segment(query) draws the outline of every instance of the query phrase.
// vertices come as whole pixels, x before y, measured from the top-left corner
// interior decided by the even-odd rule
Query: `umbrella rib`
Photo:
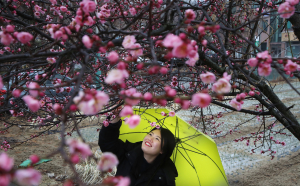
[[[190,159],[190,163],[185,156],[184,157],[183,152],[182,154],[178,148],[179,153],[183,156],[183,157],[191,166],[194,170],[195,170],[198,181],[200,186],[201,186],[200,180],[196,169],[192,161],[187,153],[186,153],[189,159]],[[184,147],[183,149],[185,150]]]

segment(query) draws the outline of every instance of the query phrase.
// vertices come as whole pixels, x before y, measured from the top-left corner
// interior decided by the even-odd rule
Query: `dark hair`
[[[161,144],[162,154],[159,154],[148,169],[147,172],[147,174],[151,174],[152,175],[149,181],[148,180],[148,185],[155,174],[158,170],[168,158],[170,158],[176,145],[176,141],[174,136],[172,132],[169,130],[165,128],[161,128],[157,129],[158,128],[152,128],[149,133],[155,130],[160,130],[161,134]],[[141,161],[143,157],[143,152],[141,148],[138,154],[138,160],[133,166],[131,171],[136,177],[139,173],[138,162],[142,162]]]

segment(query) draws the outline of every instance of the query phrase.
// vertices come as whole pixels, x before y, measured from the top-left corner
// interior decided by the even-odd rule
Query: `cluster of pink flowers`
[[[289,18],[294,14],[295,10],[295,4],[296,6],[299,2],[299,0],[286,0],[284,3],[280,4],[278,8],[278,12],[280,15],[280,17],[285,18]]]
[[[26,44],[32,40],[33,38],[33,37],[30,33],[26,32],[14,32],[14,26],[10,25],[7,25],[6,28],[2,28],[2,31],[0,31],[0,35],[1,39],[0,41],[2,44],[7,46],[11,44],[13,41],[17,40],[24,44]]]
[[[138,104],[139,103],[141,98],[142,98],[142,94],[139,92],[134,88],[129,88],[131,89],[123,90],[121,91],[120,94],[126,96],[125,100],[126,104],[131,105],[129,106],[134,106]]]
[[[100,12],[96,14],[98,18],[99,18],[101,23],[104,24],[106,22],[106,18],[110,17],[110,9],[109,9],[107,4],[103,5],[100,9]]]
[[[67,26],[65,26],[61,27],[61,25],[55,24],[50,24],[45,28],[47,28],[49,33],[50,33],[51,37],[57,40],[62,39],[62,41],[66,41],[68,38],[72,33],[69,27]]]
[[[186,35],[184,33],[180,33],[179,36],[171,34],[168,34],[162,43],[169,51],[167,55],[169,59],[170,58],[174,57],[181,58],[190,58],[185,62],[190,66],[194,66],[197,61],[198,61],[199,57],[198,50],[198,46],[196,45],[196,41],[192,40],[192,41],[188,39]]]
[[[151,122],[150,125],[152,127],[154,127],[158,129],[160,128],[160,125],[155,122]],[[162,114],[164,113],[163,111]],[[163,116],[165,116],[164,114]]]
[[[231,90],[231,84],[229,82],[231,78],[231,75],[228,75],[226,71],[225,73],[224,73],[222,78],[218,79],[218,81],[213,84],[212,89],[215,92],[219,94],[229,93]]]
[[[233,99],[228,103],[237,110],[240,111],[242,108],[242,104],[243,106],[244,101],[243,101],[247,95],[247,93],[240,93],[242,94],[238,94],[237,93],[236,98]]]
[[[258,66],[258,74],[261,76],[266,76],[270,75],[271,71],[272,71],[271,67],[272,59],[271,55],[269,55],[268,51],[264,51],[257,54],[256,58],[252,58],[248,59],[248,65],[252,67],[254,67]]]
[[[12,179],[15,179],[19,184],[23,186],[38,185],[40,182],[42,176],[41,175],[38,171],[33,169],[34,168],[22,169],[21,169],[14,171],[13,170],[14,161],[12,157],[11,159],[6,153],[1,153],[0,158],[0,185],[3,186],[8,186]]]
[[[97,167],[100,171],[107,172],[111,172],[113,168],[119,164],[119,162],[117,158],[113,153],[109,152],[104,152],[101,157],[97,165]]]
[[[78,163],[80,160],[79,156],[80,156],[85,159],[87,157],[92,155],[92,153],[89,146],[81,141],[80,140],[72,139],[68,139],[67,142],[66,142],[69,147],[69,150],[71,155],[71,159],[72,163]]]
[[[286,74],[291,76],[292,78],[293,74],[292,73],[296,71],[300,71],[300,65],[297,64],[292,61],[292,60],[289,59],[285,61],[279,60],[278,59],[278,63],[283,64],[284,66],[284,70]]]
[[[109,97],[105,92],[96,90],[94,89],[87,89],[84,91],[80,90],[78,96],[74,97],[73,102],[77,105],[78,109],[86,115],[94,115],[98,113],[103,107],[105,105],[109,102]]]
[[[39,18],[40,16],[40,14],[45,14],[45,10],[44,12],[41,7],[37,5],[35,5],[34,8],[35,12],[34,13],[35,16]]]
[[[192,9],[189,9],[185,11],[185,19],[186,19],[185,23],[187,24],[194,20],[196,18],[196,14],[195,13]]]
[[[1,146],[1,150],[8,151],[6,150],[10,148],[10,144],[5,140],[4,140]],[[6,125],[6,127],[7,127],[7,126]]]
[[[171,85],[172,87],[176,87],[178,84],[178,79],[175,75],[174,77],[173,75]]]
[[[124,41],[123,39],[122,45],[124,48],[128,50],[132,57],[136,58],[142,55],[143,55],[143,51],[140,44],[136,42],[135,36],[129,35],[127,36],[125,36]]]

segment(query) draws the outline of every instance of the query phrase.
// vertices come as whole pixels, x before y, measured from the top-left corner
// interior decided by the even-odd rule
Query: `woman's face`
[[[147,134],[144,139],[142,145],[142,149],[144,153],[145,154],[153,156],[157,156],[162,153],[161,144],[161,134],[160,130],[153,130],[153,131]]]

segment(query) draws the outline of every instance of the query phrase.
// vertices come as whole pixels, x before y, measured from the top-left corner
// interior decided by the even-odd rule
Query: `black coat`
[[[132,165],[138,160],[137,153],[141,148],[142,142],[132,143],[126,140],[125,144],[120,138],[119,140],[119,129],[122,124],[121,120],[115,124],[111,124],[107,127],[102,127],[99,134],[99,139],[98,143],[103,153],[104,152],[112,152],[118,157],[119,163],[117,167],[117,171],[116,176],[120,175],[122,176],[126,176],[130,177],[131,181],[131,186],[145,186],[150,179],[152,175],[148,174],[141,174],[137,177],[131,174]],[[175,179],[178,175],[177,170],[174,164],[171,159],[167,159],[169,160],[165,161],[161,168],[159,168],[149,184],[149,186],[175,186]]]

